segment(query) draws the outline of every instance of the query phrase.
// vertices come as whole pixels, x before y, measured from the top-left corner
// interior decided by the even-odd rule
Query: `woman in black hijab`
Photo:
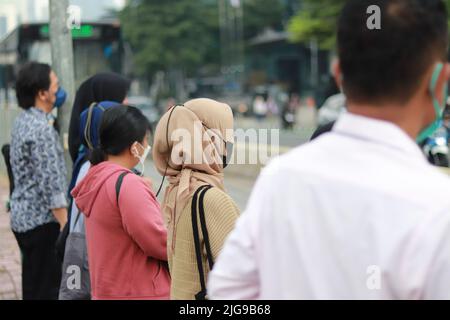
[[[79,88],[76,94],[71,116],[69,131],[69,149],[72,160],[76,161],[80,145],[79,135],[80,117],[81,113],[90,106],[94,102],[112,101],[114,102],[123,103],[128,93],[131,81],[115,73],[99,73],[84,81]]]

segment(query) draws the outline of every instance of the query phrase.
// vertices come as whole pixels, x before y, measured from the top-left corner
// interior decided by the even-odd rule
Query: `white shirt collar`
[[[387,147],[394,148],[399,151],[407,153],[426,162],[425,156],[416,142],[412,139],[399,127],[393,123],[387,121],[375,119],[346,112],[340,116],[340,117],[333,128],[333,132],[353,137],[354,138],[373,142],[374,143],[385,145]]]

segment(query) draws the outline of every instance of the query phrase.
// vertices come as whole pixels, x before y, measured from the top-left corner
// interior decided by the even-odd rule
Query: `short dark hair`
[[[33,62],[28,62],[19,71],[16,83],[16,94],[19,106],[24,109],[28,109],[34,106],[36,97],[40,90],[48,90],[50,86],[50,78],[51,68],[48,64]]]
[[[400,103],[407,103],[418,88],[426,72],[437,58],[447,62],[448,36],[447,8],[442,0],[350,0],[345,5],[338,22],[338,52],[343,78],[343,88],[348,100],[359,103],[363,102],[382,103],[389,101]],[[370,16],[366,11],[370,5],[377,5],[381,10],[381,29],[370,30],[367,25],[367,21]]]
[[[151,127],[148,120],[138,108],[131,106],[119,105],[110,108],[105,111],[102,118],[99,131],[100,145],[92,151],[90,158],[90,162],[94,165],[98,164],[106,160],[106,155],[118,155],[131,146],[136,141],[141,142],[149,131]]]

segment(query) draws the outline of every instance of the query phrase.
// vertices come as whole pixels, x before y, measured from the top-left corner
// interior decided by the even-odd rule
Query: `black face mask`
[[[225,169],[228,165],[231,159],[232,154],[234,149],[234,144],[230,142],[225,141],[223,138],[221,138],[225,144],[226,154],[227,155],[223,155],[222,158],[223,169]],[[211,130],[210,128],[203,123],[202,124],[206,129]]]
[[[234,144],[229,142],[225,142],[226,146],[226,155],[223,155],[223,169],[225,169],[228,165],[231,159],[232,151],[233,153]]]

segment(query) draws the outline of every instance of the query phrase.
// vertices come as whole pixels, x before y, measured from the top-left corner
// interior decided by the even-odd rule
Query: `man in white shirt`
[[[275,160],[263,171],[257,182],[248,205],[226,243],[210,275],[208,286],[209,297],[213,299],[450,299],[450,178],[428,164],[417,143],[435,130],[442,114],[450,68],[446,62],[448,39],[446,8],[442,0],[351,0],[345,5],[338,24],[338,48],[340,60],[334,71],[347,98],[348,113],[343,114],[331,131]],[[381,10],[381,30],[370,30],[366,25],[369,5],[378,5]]]

